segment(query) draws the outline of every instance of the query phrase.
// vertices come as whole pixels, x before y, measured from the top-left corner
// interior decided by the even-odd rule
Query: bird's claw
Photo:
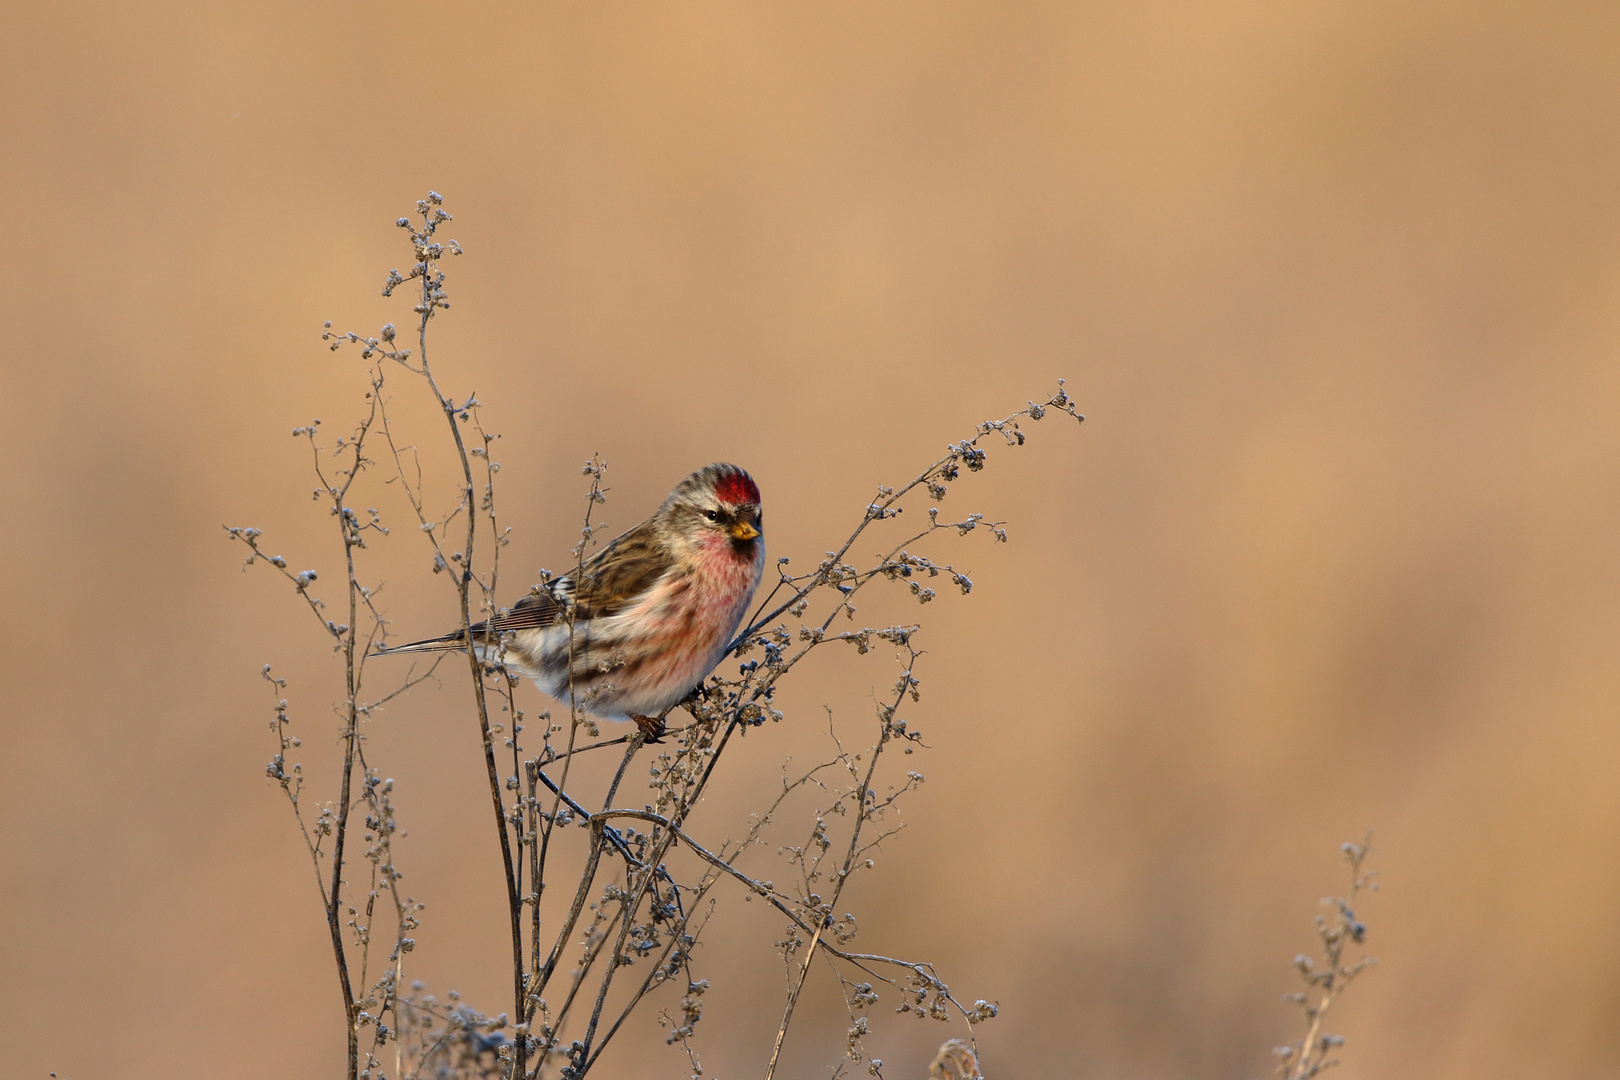
[[[666,725],[661,718],[637,714],[632,714],[630,718],[635,722],[642,734],[644,744],[654,744],[659,742],[666,731]]]

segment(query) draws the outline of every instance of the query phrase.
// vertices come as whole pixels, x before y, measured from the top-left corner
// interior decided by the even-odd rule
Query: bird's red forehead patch
[[[715,487],[716,493],[723,501],[734,505],[746,503],[760,504],[761,500],[760,493],[754,481],[744,472],[738,470],[723,474],[718,480]]]

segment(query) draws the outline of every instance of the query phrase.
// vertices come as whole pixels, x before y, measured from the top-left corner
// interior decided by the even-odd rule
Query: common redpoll
[[[662,732],[661,716],[692,693],[718,662],[741,621],[762,574],[765,558],[759,489],[745,471],[731,464],[712,464],[683,479],[650,518],[619,536],[584,562],[577,573],[555,578],[489,621],[472,625],[471,634],[477,653],[527,677],[548,694],[606,719],[634,719],[651,738]],[[378,651],[387,653],[448,651],[466,648],[461,630],[443,636]]]

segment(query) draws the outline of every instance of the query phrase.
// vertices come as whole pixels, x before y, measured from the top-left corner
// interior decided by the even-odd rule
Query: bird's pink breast
[[[701,549],[690,572],[663,582],[648,599],[648,643],[654,652],[667,660],[656,681],[680,686],[682,694],[710,671],[736,629],[759,580],[763,559],[740,559],[727,541],[722,550]]]

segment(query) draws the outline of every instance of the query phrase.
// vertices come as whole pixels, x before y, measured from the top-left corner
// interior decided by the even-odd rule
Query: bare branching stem
[[[589,708],[568,686],[566,723],[542,712],[526,724],[496,622],[501,548],[508,540],[495,515],[494,436],[483,429],[475,396],[459,401],[444,391],[429,359],[430,321],[448,305],[440,259],[461,249],[436,233],[451,218],[433,193],[397,224],[409,231],[414,260],[409,274],[391,271],[384,293],[414,282],[415,351],[402,347],[391,324],[374,337],[327,331],[333,349],[352,344],[372,363],[366,418],[328,453],[317,439],[318,422],[298,431],[310,444],[321,497],[339,525],[346,575],[347,623],[334,623],[311,590],[316,571],[295,572],[263,548],[256,529],[230,529],[254,561],[272,564],[320,623],[345,665],[337,798],[311,820],[306,809],[285,698],[276,707],[277,754],[266,769],[289,800],[314,867],[346,1014],[348,1080],[381,1076],[388,1042],[395,1080],[431,1075],[529,1080],[584,1080],[642,1001],[667,983],[685,987],[678,1014],[660,1014],[698,1076],[701,1070],[692,1039],[708,983],[693,970],[693,951],[723,891],[741,886],[788,920],[781,952],[790,977],[765,1076],[772,1080],[812,965],[819,956],[836,971],[853,1013],[876,999],[875,981],[901,994],[900,1010],[966,1021],[968,1034],[996,1008],[982,1001],[963,1007],[927,963],[850,950],[855,917],[837,913],[850,881],[900,827],[882,820],[923,778],[913,771],[879,792],[880,763],[893,743],[910,755],[921,741],[899,714],[906,700],[918,701],[916,625],[834,629],[855,616],[855,599],[875,580],[895,582],[921,604],[934,599],[933,579],[970,591],[967,575],[916,550],[941,534],[983,532],[1005,541],[1003,526],[976,513],[943,523],[933,508],[922,525],[888,537],[871,563],[850,563],[856,544],[903,513],[908,495],[940,500],[962,473],[982,470],[992,435],[1015,447],[1026,440],[1020,425],[1054,409],[1083,420],[1062,386],[1046,401],[981,425],[903,486],[880,489],[848,534],[808,573],[789,575],[781,559],[775,583],[724,655],[740,665],[737,677],[712,676],[683,704],[693,719],[652,748],[647,810],[614,806],[647,742],[643,733],[603,738]],[[412,950],[421,905],[401,894],[393,852],[393,784],[368,759],[362,724],[395,698],[437,675],[437,661],[379,695],[365,693],[365,664],[387,629],[359,564],[369,534],[385,535],[377,509],[361,516],[351,506],[354,484],[372,463],[363,449],[374,429],[388,445],[392,490],[403,495],[432,553],[434,574],[447,572],[456,594],[458,630],[498,836],[510,928],[513,1009],[487,1017],[451,994],[447,1003],[405,985],[405,954]],[[773,704],[782,679],[831,642],[850,644],[863,654],[886,642],[902,664],[895,690],[878,708],[878,741],[861,753],[847,752],[828,722],[835,753],[792,778],[784,772],[781,791],[736,840],[704,845],[688,824],[734,740],[784,715]],[[418,446],[398,437],[385,392],[384,366],[418,378],[449,428],[442,455],[455,469],[452,499],[430,499]],[[785,889],[739,865],[793,802],[825,798],[806,846],[783,848],[800,880]],[[592,456],[582,532],[571,556],[577,581],[601,526],[592,513],[607,497],[604,461]],[[605,789],[586,793],[574,758],[623,743],[622,757]],[[565,916],[547,929],[541,903],[552,877],[573,885]],[[588,827],[587,853],[564,864],[554,834],[572,822]],[[570,681],[574,671],[576,610],[564,599]],[[849,1055],[859,1061],[864,1018],[851,1029]],[[564,956],[579,958],[568,980],[556,981]],[[497,750],[510,751],[511,776],[502,778]],[[363,810],[365,860],[356,858],[359,822]],[[544,996],[553,985],[568,988],[554,1004]],[[842,821],[835,854],[829,818]],[[394,941],[385,942],[391,905]]]
[[[1341,846],[1341,854],[1350,872],[1350,885],[1346,896],[1323,899],[1322,905],[1331,909],[1331,914],[1316,917],[1316,929],[1321,945],[1321,962],[1301,954],[1294,963],[1305,989],[1286,997],[1301,1008],[1307,1028],[1304,1037],[1273,1051],[1281,1061],[1276,1072],[1284,1080],[1310,1080],[1340,1063],[1333,1054],[1344,1041],[1342,1037],[1324,1032],[1324,1016],[1352,981],[1377,960],[1366,955],[1351,963],[1346,958],[1347,949],[1364,945],[1368,928],[1357,918],[1354,908],[1362,891],[1377,891],[1376,874],[1364,867],[1372,850],[1370,829],[1360,843],[1348,842]]]

